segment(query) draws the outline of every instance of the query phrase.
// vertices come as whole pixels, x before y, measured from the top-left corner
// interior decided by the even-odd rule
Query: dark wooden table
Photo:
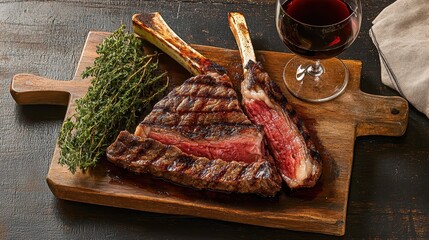
[[[72,79],[87,33],[91,30],[114,31],[122,22],[130,26],[130,18],[133,13],[144,11],[159,11],[175,31],[187,42],[235,49],[236,45],[227,25],[226,16],[228,11],[241,11],[246,14],[256,50],[288,51],[277,37],[274,21],[274,0],[230,0],[124,1],[79,0],[75,1],[0,1],[0,215],[0,239],[189,239],[330,239],[334,237],[329,236],[275,229],[190,217],[157,214],[57,200],[47,186],[45,179],[55,144],[66,109],[58,106],[17,106],[9,93],[10,80],[14,74],[24,72],[31,73],[54,79]],[[411,107],[407,132],[401,137],[364,137],[356,139],[345,238],[429,238],[429,119]],[[383,95],[397,95],[397,93],[381,84],[378,54],[369,37],[368,32],[372,21],[380,11],[395,0],[364,0],[363,5],[363,23],[358,39],[341,57],[348,59],[358,59],[363,62],[362,77],[362,90],[369,93]]]

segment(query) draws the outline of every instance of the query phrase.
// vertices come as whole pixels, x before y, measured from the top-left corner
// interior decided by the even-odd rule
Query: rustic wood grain
[[[352,165],[352,156],[355,137],[361,135],[381,135],[400,136],[405,132],[408,118],[408,104],[403,98],[378,96],[361,93],[359,86],[361,63],[357,61],[346,60],[351,76],[350,83],[344,93],[336,99],[322,104],[312,104],[299,101],[283,89],[289,100],[316,136],[322,152],[324,167],[322,176],[317,188],[283,193],[275,200],[240,206],[226,202],[219,202],[211,198],[205,198],[196,193],[194,199],[176,197],[173,190],[155,194],[159,190],[157,186],[133,187],[113,184],[107,168],[99,167],[91,173],[70,174],[66,168],[58,164],[60,149],[56,147],[48,174],[47,181],[54,195],[61,199],[154,212],[188,215],[287,229],[341,235],[345,234],[347,203]],[[71,106],[67,112],[66,118],[74,114],[74,101],[85,94],[89,80],[80,78],[81,71],[92,63],[96,56],[95,49],[109,33],[91,32],[88,36],[76,73],[77,78],[70,81],[54,81],[26,74],[18,74],[12,79],[11,90],[12,95],[18,104],[27,104],[33,101],[39,104],[61,104],[65,102],[61,94],[69,93]],[[242,73],[241,60],[238,51],[206,46],[196,45],[195,48],[205,56],[222,65],[227,67],[229,74],[238,88]],[[279,52],[259,51],[257,55],[258,59],[262,59],[264,67],[271,77],[282,87],[282,66],[293,55]],[[174,79],[182,69],[169,68],[169,77],[179,84],[185,79]],[[163,58],[159,64],[171,67],[173,59]],[[315,196],[308,200],[308,194]]]
[[[246,16],[256,50],[288,51],[277,36],[274,23],[274,2],[217,0],[213,1],[126,1],[122,0],[30,1],[11,1],[0,2],[0,197],[0,239],[139,239],[332,239],[332,236],[298,232],[182,216],[151,213],[57,200],[50,191],[45,180],[60,127],[67,109],[63,106],[38,105],[26,106],[16,105],[9,92],[11,78],[16,74],[26,72],[53,79],[72,79],[87,33],[92,30],[112,32],[123,22],[129,26],[131,14],[142,11],[159,11],[176,32],[187,42],[235,49],[236,45],[226,23],[227,11],[242,11]],[[357,137],[354,147],[354,158],[347,215],[346,239],[429,239],[429,193],[427,189],[429,178],[429,120],[410,105],[409,122],[406,133],[401,137]],[[390,96],[399,94],[380,83],[380,64],[376,50],[367,34],[372,22],[381,10],[395,0],[363,1],[363,21],[360,34],[352,46],[340,56],[346,59],[358,59],[362,61],[361,88],[366,93]]]

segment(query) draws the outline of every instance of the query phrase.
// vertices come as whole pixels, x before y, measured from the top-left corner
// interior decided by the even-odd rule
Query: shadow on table
[[[15,110],[15,116],[17,116],[18,122],[20,124],[24,124],[31,125],[31,123],[45,121],[62,121],[66,113],[67,107],[63,106],[49,105],[16,105]]]

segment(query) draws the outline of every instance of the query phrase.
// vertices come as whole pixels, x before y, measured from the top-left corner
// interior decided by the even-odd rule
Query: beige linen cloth
[[[381,64],[381,78],[383,83],[388,86],[395,89],[413,105],[417,109],[425,114],[429,119],[429,0],[398,0],[387,7],[376,17],[370,30],[370,35],[379,52]]]

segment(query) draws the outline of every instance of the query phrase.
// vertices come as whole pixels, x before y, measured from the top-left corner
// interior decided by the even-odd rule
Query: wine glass
[[[277,0],[276,13],[276,22],[277,30],[283,42],[292,52],[296,54],[285,66],[283,73],[283,78],[288,89],[294,96],[300,99],[311,102],[322,102],[330,100],[336,97],[342,93],[346,87],[349,79],[349,73],[347,67],[341,60],[334,58],[352,44],[358,34],[361,25],[362,13],[360,0]]]

